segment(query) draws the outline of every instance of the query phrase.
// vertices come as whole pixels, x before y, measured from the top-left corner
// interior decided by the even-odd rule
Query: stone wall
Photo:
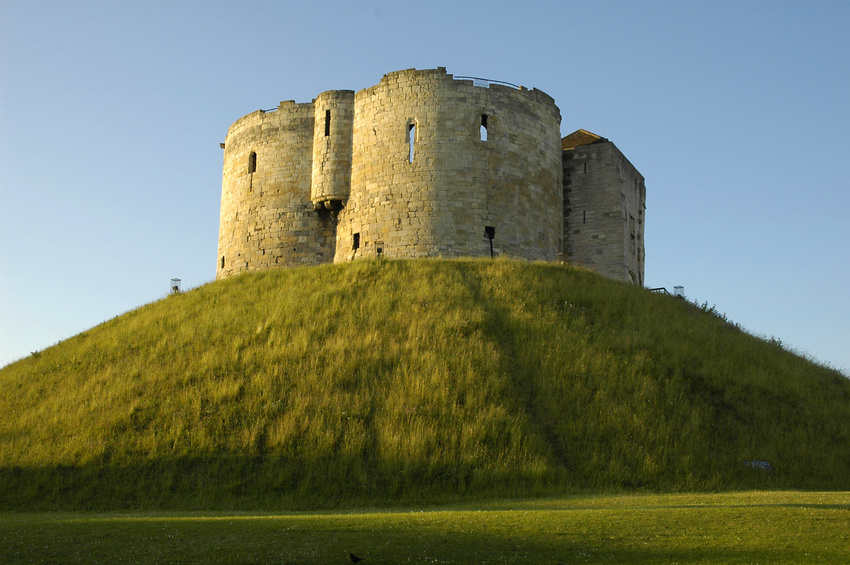
[[[258,111],[241,118],[230,127],[224,145],[224,160],[217,273],[219,278],[247,270],[267,269],[324,263],[333,260],[335,221],[330,212],[316,212],[310,197],[314,130],[314,104],[298,104],[286,100],[274,111]]]
[[[560,114],[552,99],[542,92],[493,84],[488,87],[474,86],[471,80],[455,80],[442,69],[424,71],[408,70],[387,74],[378,85],[356,93],[350,200],[339,215],[336,261],[362,257],[430,257],[491,256],[491,235],[494,254],[531,259],[554,260],[561,249],[561,187]]]
[[[563,156],[564,192],[564,257],[567,261],[586,266],[609,278],[643,284],[645,252],[644,243],[645,189],[644,178],[612,143],[599,137],[599,141],[565,150]]]

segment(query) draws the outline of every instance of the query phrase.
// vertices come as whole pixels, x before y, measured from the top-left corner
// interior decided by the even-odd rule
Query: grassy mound
[[[507,261],[370,261],[237,276],[147,305],[0,370],[0,508],[304,508],[356,503],[397,503],[570,492],[633,489],[664,491],[757,488],[850,489],[850,382],[840,374],[745,333],[710,310],[565,266]],[[745,465],[744,461],[770,461],[771,471]]]

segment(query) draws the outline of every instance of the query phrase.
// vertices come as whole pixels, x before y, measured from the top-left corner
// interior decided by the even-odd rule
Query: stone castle
[[[559,110],[552,98],[540,90],[446,74],[445,67],[432,70],[405,70],[386,74],[378,85],[358,91],[337,90],[321,93],[310,103],[281,102],[277,109],[253,112],[233,123],[225,139],[217,279],[246,271],[346,261],[359,258],[482,257],[507,256],[531,260],[568,261],[588,267],[607,277],[643,285],[645,187],[643,177],[608,139],[580,129],[561,139]]]

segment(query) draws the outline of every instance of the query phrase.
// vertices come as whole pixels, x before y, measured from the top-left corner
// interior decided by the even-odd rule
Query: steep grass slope
[[[637,488],[662,491],[756,488],[850,489],[850,380],[746,333],[706,309],[565,266],[506,261],[366,261],[233,277],[139,308],[0,371],[0,508],[238,508],[315,507],[354,503],[383,503]],[[770,461],[773,471],[746,466],[749,460]]]

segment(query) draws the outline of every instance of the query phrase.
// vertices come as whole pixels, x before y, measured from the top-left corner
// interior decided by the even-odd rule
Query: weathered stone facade
[[[560,112],[551,97],[536,89],[456,79],[440,68],[433,70],[403,70],[385,75],[378,85],[359,91],[327,91],[310,103],[282,102],[276,110],[252,112],[231,125],[225,143],[217,279],[247,270],[279,268],[349,260],[364,257],[410,258],[425,257],[500,256],[552,261],[565,257],[601,271],[604,275],[641,284],[643,275],[643,178],[629,165],[626,175],[641,177],[639,199],[620,199],[621,191],[608,172],[586,189],[616,195],[579,197],[574,171],[569,169],[569,188],[564,182],[565,163],[577,160],[575,152],[563,151],[560,133]],[[594,247],[604,231],[606,246],[622,234],[640,236],[639,260],[616,267],[617,254],[606,249],[603,262]],[[607,220],[574,233],[578,205]],[[615,199],[627,225],[615,227],[610,221]],[[628,262],[631,239],[625,239],[619,257]]]
[[[613,143],[606,139],[584,130],[579,130],[562,139],[563,156],[564,256],[565,260],[586,266],[609,278],[629,281],[643,286],[645,253],[644,240],[644,225],[646,190],[643,177]]]

